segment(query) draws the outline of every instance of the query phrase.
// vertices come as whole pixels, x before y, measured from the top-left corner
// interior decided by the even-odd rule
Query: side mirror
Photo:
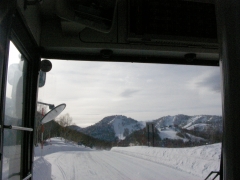
[[[43,87],[45,85],[46,79],[46,72],[44,72],[40,70],[39,75],[39,80],[38,87]]]
[[[57,106],[47,113],[41,120],[41,124],[45,124],[45,123],[49,122],[54,119],[65,109],[66,105],[67,104],[61,104]]]
[[[50,61],[46,59],[41,61],[41,66],[40,67],[41,71],[45,72],[49,72],[52,68],[52,64],[51,61]]]
[[[52,65],[51,61],[47,60],[42,60],[41,63],[40,68],[41,70],[39,72],[39,85],[37,86],[42,87],[45,85],[46,77],[46,73],[50,71],[52,69]]]

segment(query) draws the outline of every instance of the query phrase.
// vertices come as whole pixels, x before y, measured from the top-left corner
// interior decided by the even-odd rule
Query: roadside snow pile
[[[126,147],[112,147],[111,151],[120,153],[139,158],[151,161],[184,171],[204,178],[212,171],[218,171],[220,167],[221,149],[221,144],[221,143],[203,146],[187,148],[168,148],[148,147],[144,146]]]
[[[69,141],[65,141],[65,139],[63,138],[57,137],[55,138],[51,138],[51,140],[47,140],[45,144],[44,143],[43,151],[41,150],[41,146],[35,147],[35,150],[34,155],[37,156],[43,156],[54,153],[58,152],[67,151],[79,151],[79,148],[83,146],[82,145],[80,146],[75,143]],[[92,150],[88,147],[85,147],[90,150]]]

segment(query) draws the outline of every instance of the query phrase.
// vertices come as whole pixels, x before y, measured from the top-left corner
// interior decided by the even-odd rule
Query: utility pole
[[[146,123],[146,127],[148,136],[148,146],[150,146],[150,133],[152,136],[152,145],[154,148],[154,123]]]

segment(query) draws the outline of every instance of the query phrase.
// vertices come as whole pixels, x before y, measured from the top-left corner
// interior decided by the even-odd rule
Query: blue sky
[[[51,60],[53,67],[51,71],[47,74],[47,81],[44,87],[39,89],[39,100],[57,105],[62,103],[66,103],[67,107],[62,114],[69,113],[73,120],[73,122],[82,127],[86,127],[99,121],[106,116],[113,115],[124,115],[140,121],[151,120],[159,118],[163,116],[180,114],[193,115],[209,114],[210,115],[222,115],[221,102],[220,70],[219,67],[193,66],[174,65],[152,64],[128,63],[102,62],[72,61],[56,60]]]

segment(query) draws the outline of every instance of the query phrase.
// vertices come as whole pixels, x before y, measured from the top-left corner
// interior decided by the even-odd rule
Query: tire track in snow
[[[119,178],[117,179],[124,180],[130,180],[130,178],[120,171],[115,167],[115,164],[111,164],[105,160],[108,159],[108,156],[103,153],[104,152],[100,152],[98,153],[93,153],[91,154],[93,155],[94,154],[94,158],[92,157],[93,156],[89,157],[94,161],[94,162],[100,164],[98,165],[104,166],[107,171],[108,171],[108,175],[112,174],[111,175],[114,180],[117,176]],[[99,154],[100,153],[101,153],[100,157]],[[94,160],[92,159],[94,159],[96,159]],[[113,172],[114,171],[116,172]]]
[[[167,157],[160,157],[159,155],[153,156],[150,155],[137,152],[127,151],[121,150],[119,151],[115,150],[114,150],[110,152],[117,153],[127,156],[132,157],[133,157],[149,161],[171,168],[194,175],[194,176],[205,177],[209,174],[210,170],[204,174],[200,175],[199,174],[197,170],[201,164],[195,163],[196,159],[198,160],[202,160],[199,162],[205,162],[205,164],[214,163],[216,162],[216,160],[214,161],[211,159],[204,159],[199,157],[195,158],[194,158],[191,156],[185,156],[184,155],[185,159],[182,159],[182,157],[177,155],[172,155],[170,159],[169,157],[170,157],[169,153]],[[205,168],[204,166],[204,171],[209,168]],[[217,164],[220,164],[220,160],[219,163]]]
[[[60,163],[62,159],[62,157],[65,155],[63,154],[62,154],[58,156],[59,157],[55,159],[55,163],[58,168],[60,171],[64,179],[67,180],[68,179],[67,176],[62,167],[62,163]]]
[[[105,180],[107,178],[101,178],[98,176],[102,174],[97,172],[93,170],[96,170],[100,168],[101,167],[96,167],[96,162],[92,161],[94,160],[90,158],[89,152],[84,152],[80,151],[82,152],[77,152],[74,156],[73,160],[74,162],[73,168],[75,172],[75,178],[76,180],[79,179],[103,179]]]
[[[117,180],[129,180],[142,179],[155,180],[159,177],[165,180],[170,179],[176,179],[176,176],[173,178],[172,174],[177,174],[178,179],[183,179],[184,176],[186,180],[187,179],[198,179],[191,176],[186,175],[182,174],[177,171],[173,169],[167,169],[160,166],[155,163],[144,160],[115,152],[107,151],[73,151],[69,152],[64,152],[59,155],[57,153],[54,158],[51,157],[52,164],[56,167],[53,174],[58,180],[80,180],[104,180],[108,179]],[[162,169],[166,169],[163,172]],[[168,171],[167,173],[164,172]]]

